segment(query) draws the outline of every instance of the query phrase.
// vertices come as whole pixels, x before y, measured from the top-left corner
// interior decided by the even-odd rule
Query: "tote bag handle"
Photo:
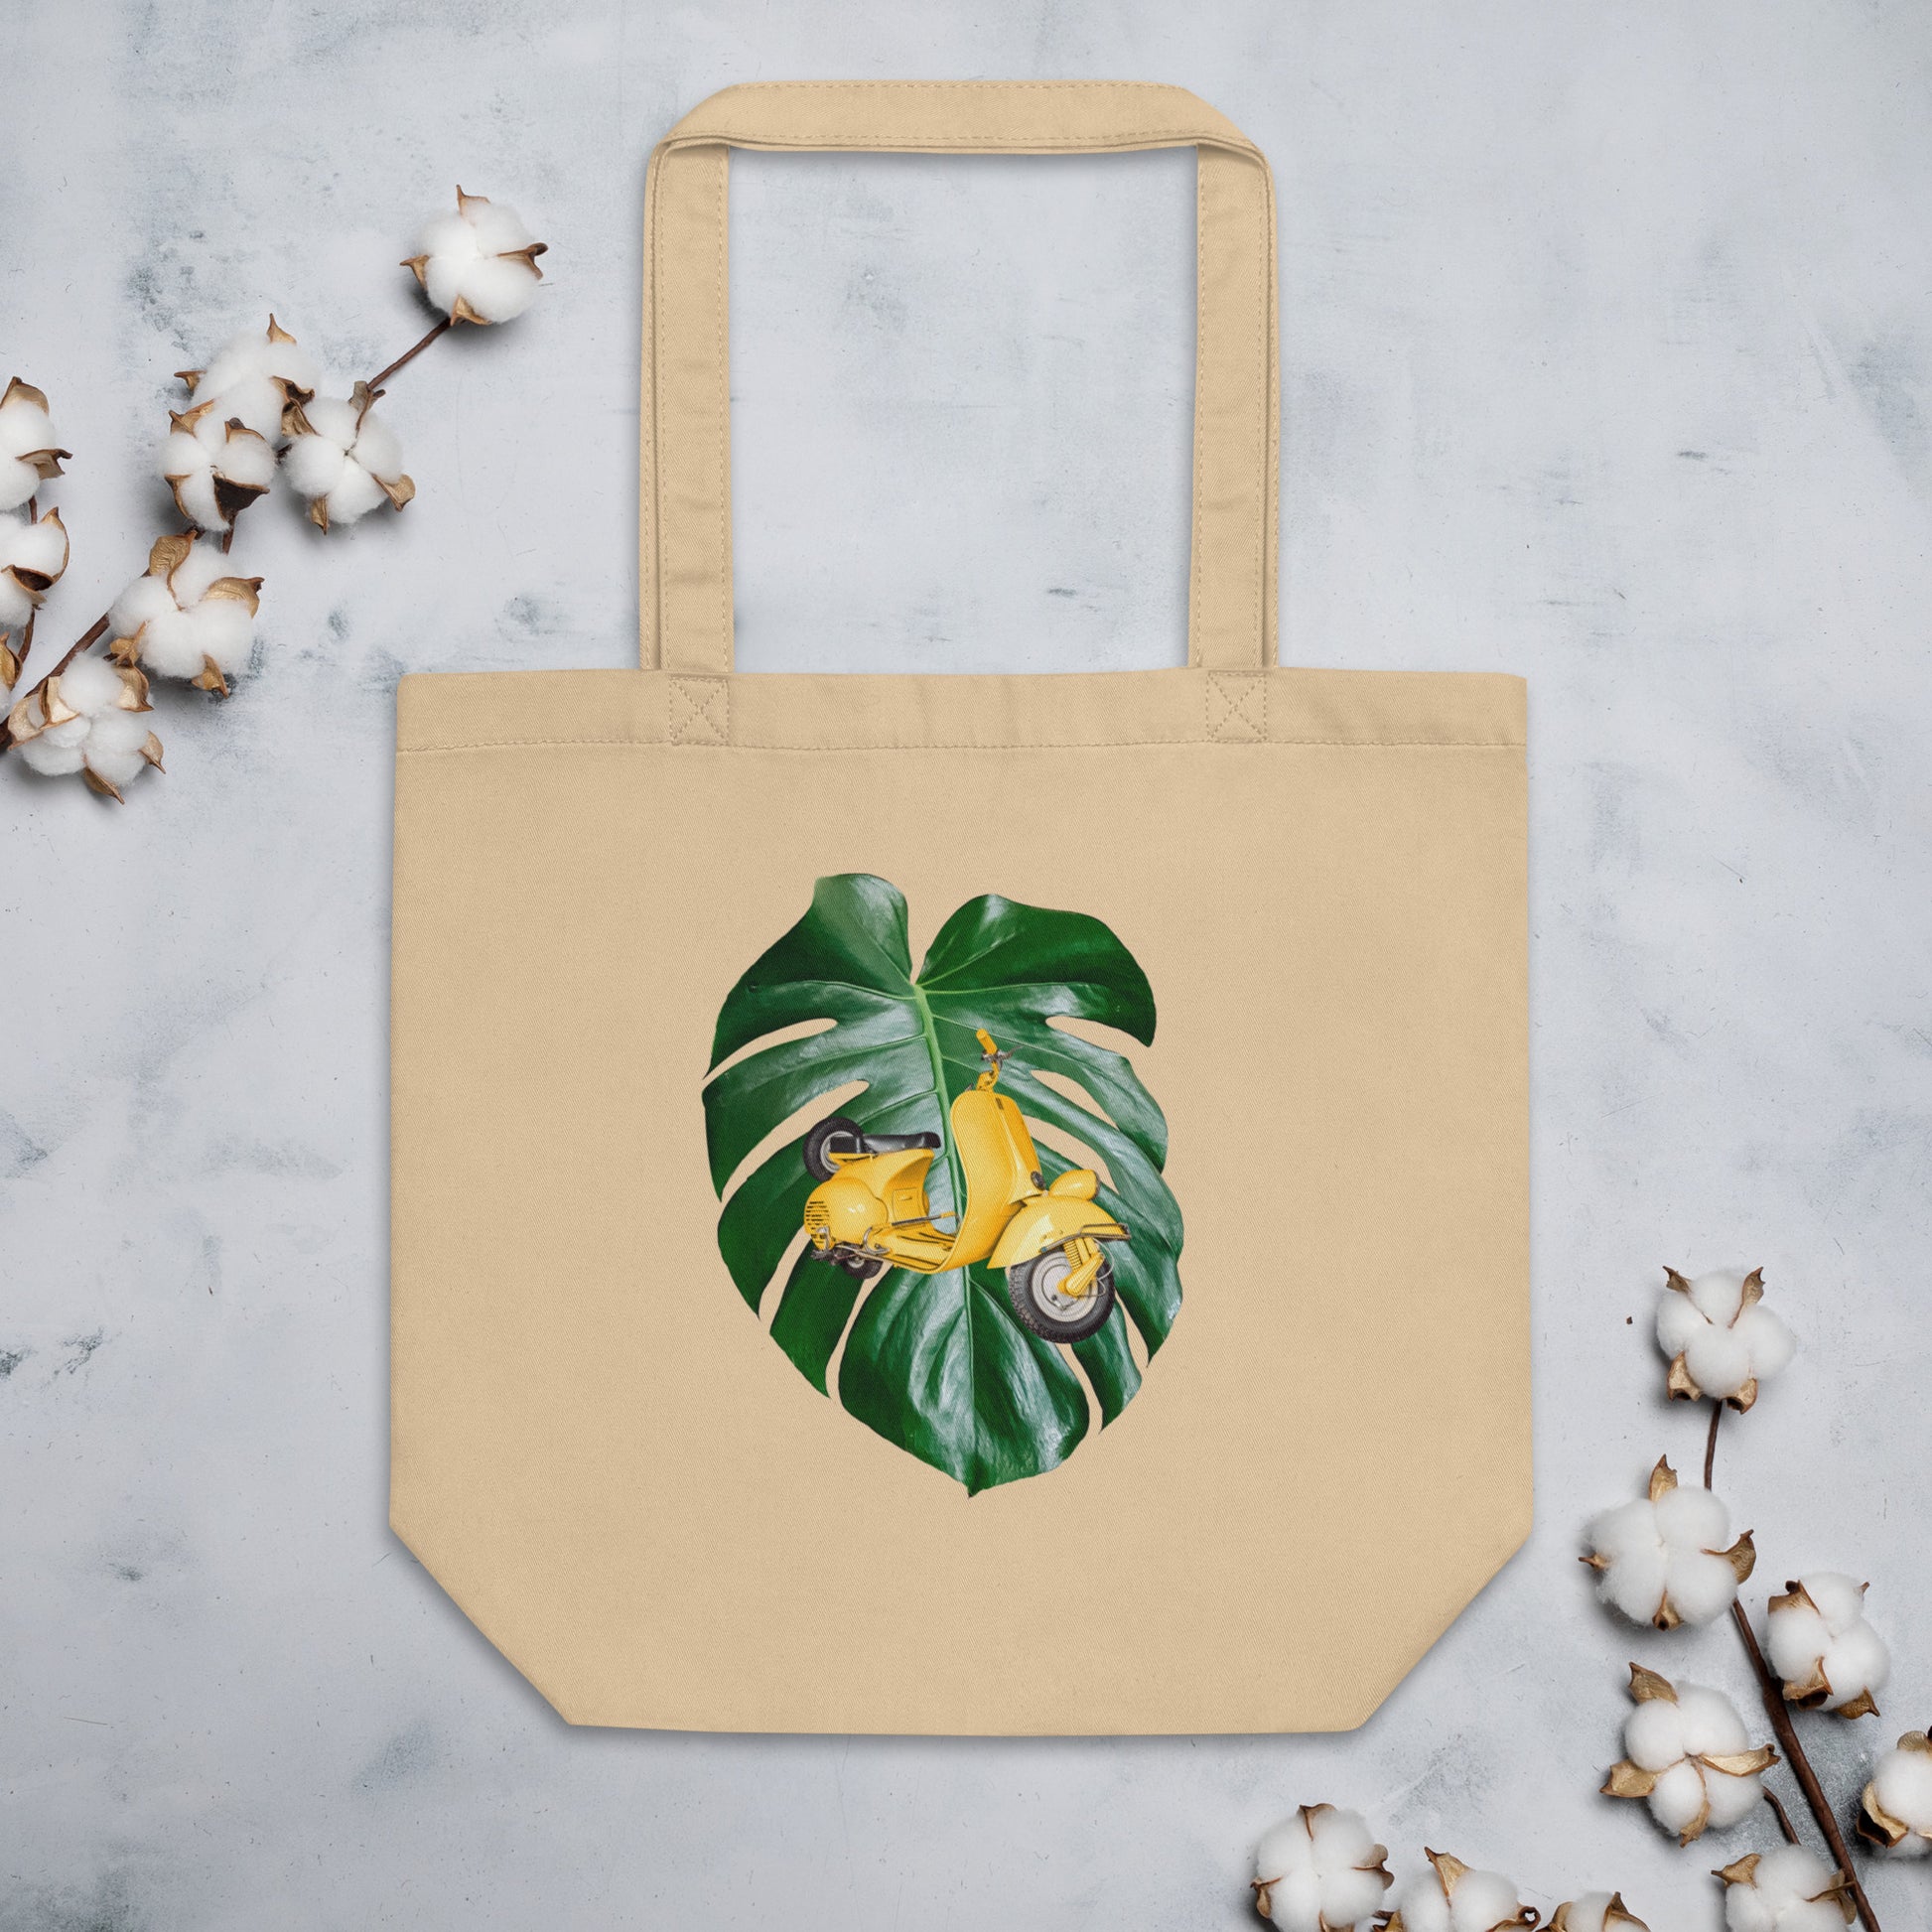
[[[730,149],[966,153],[1087,153],[1192,146],[1197,149],[1197,327],[1189,608],[1189,665],[1219,672],[1264,670],[1276,661],[1279,423],[1275,207],[1271,173],[1259,150],[1217,111],[1178,86],[1116,82],[891,82],[750,83],[716,92],[684,118],[652,154],[646,181],[646,278],[640,436],[640,663],[687,676],[724,675],[733,669],[728,315],[728,189]]]

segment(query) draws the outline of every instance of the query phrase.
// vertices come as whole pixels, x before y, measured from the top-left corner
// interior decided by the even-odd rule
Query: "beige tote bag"
[[[1062,82],[747,85],[706,100],[658,148],[648,174],[639,670],[407,677],[399,690],[393,976],[393,1528],[493,1643],[571,1723],[748,1730],[1098,1733],[1318,1730],[1359,1725],[1521,1542],[1529,1524],[1524,689],[1515,677],[1276,668],[1276,222],[1268,167],[1239,131],[1187,92],[1158,85]],[[968,153],[1198,148],[1198,346],[1188,665],[1183,670],[1047,676],[746,675],[733,672],[726,235],[730,148]]]

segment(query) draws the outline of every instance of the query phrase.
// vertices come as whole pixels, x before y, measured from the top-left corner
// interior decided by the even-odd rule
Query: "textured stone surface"
[[[1880,1724],[1810,1726],[1828,1782],[1850,1798],[1868,1747],[1932,1717],[1932,1466],[1923,1399],[1932,1108],[1927,878],[1932,479],[1932,32],[1917,5],[1722,0],[1699,8],[1251,0],[1220,6],[635,5],[448,0],[434,7],[76,0],[13,13],[0,362],[52,390],[76,463],[60,493],[75,553],[47,631],[58,649],[136,568],[166,501],[142,474],[175,370],[271,307],[345,384],[423,327],[397,257],[454,180],[517,204],[554,247],[537,311],[512,329],[439,346],[393,388],[417,503],[326,543],[275,501],[252,512],[237,556],[268,577],[258,668],[226,708],[173,693],[158,718],[171,768],[121,810],[0,765],[6,1035],[0,1120],[0,1928],[179,1932],[348,1927],[1235,1927],[1254,1838],[1298,1801],[1360,1805],[1413,1872],[1425,1842],[1515,1872],[1538,1903],[1616,1883],[1656,1927],[1717,1924],[1712,1865],[1769,1838],[1758,1825],[1685,1856],[1593,1789],[1615,1749],[1627,1658],[1745,1692],[1725,1631],[1658,1639],[1611,1624],[1588,1603],[1576,1528],[1664,1451],[1694,1467],[1701,1419],[1665,1409],[1644,1329],[1660,1265],[1759,1259],[1805,1352],[1726,1445],[1720,1482],[1764,1552],[1761,1584],[1822,1565],[1863,1575],[1899,1663]],[[572,1733],[488,1648],[385,1532],[384,1008],[391,687],[399,668],[620,665],[632,653],[637,222],[646,150],[686,106],[729,80],[846,74],[1145,76],[1191,84],[1262,142],[1282,182],[1286,661],[1525,671],[1533,681],[1539,1534],[1363,1732],[1347,1738],[946,1743]],[[1097,163],[747,162],[738,174],[739,554],[747,664],[1034,668],[1178,659],[1189,379],[1190,165],[1156,157]],[[1923,1869],[1871,1878],[1892,1932],[1932,1913]],[[1405,1559],[1378,1577],[1308,1576],[1374,1612]]]

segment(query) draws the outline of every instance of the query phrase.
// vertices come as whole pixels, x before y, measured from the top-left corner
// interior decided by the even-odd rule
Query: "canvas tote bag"
[[[706,100],[658,148],[648,173],[638,670],[405,677],[399,695],[394,895],[392,1525],[453,1598],[568,1721],[603,1725],[761,1730],[1088,1733],[1326,1729],[1361,1723],[1517,1546],[1529,1525],[1524,690],[1513,677],[1276,667],[1276,227],[1269,169],[1234,126],[1178,88],[1085,82],[749,85]],[[733,671],[726,237],[729,149],[1088,152],[1198,148],[1198,338],[1187,667],[1076,676],[747,675]]]

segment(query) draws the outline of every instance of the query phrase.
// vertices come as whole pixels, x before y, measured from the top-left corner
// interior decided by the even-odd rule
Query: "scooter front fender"
[[[1043,1193],[1029,1200],[1014,1214],[989,1257],[990,1266],[1003,1269],[1029,1260],[1080,1234],[1103,1239],[1125,1239],[1128,1231],[1094,1201]]]

